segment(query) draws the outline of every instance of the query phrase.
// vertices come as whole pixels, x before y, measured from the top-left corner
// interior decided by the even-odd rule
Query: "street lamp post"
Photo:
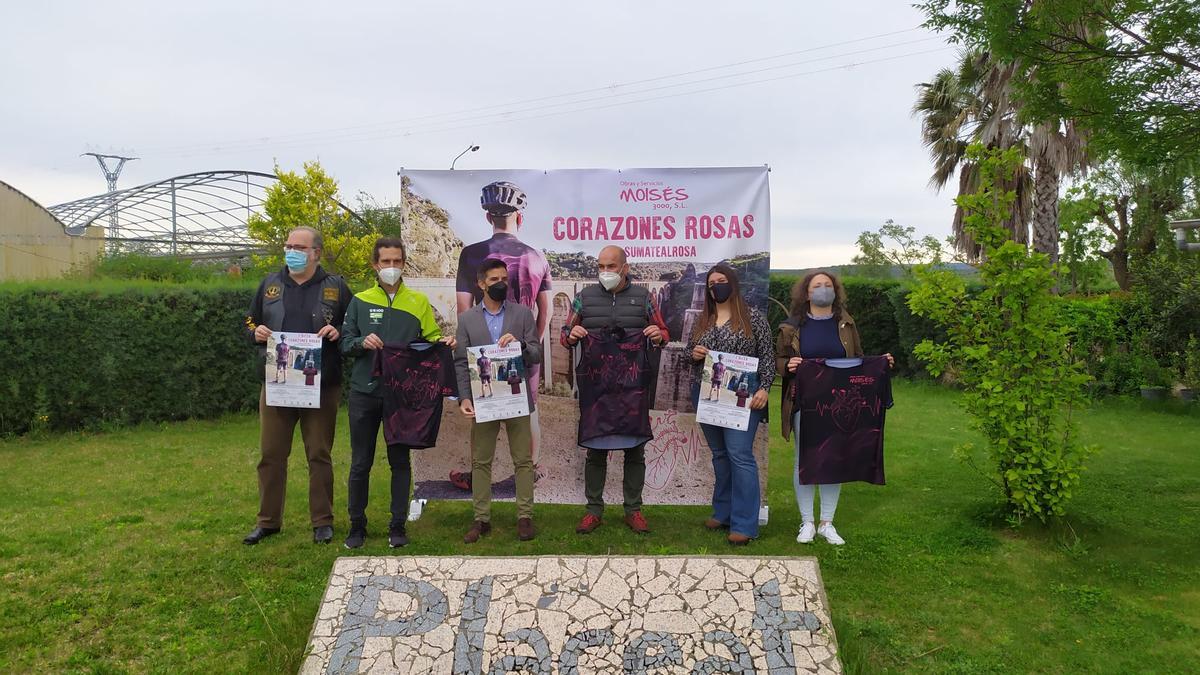
[[[454,170],[456,161],[467,153],[472,152],[478,151],[481,147],[478,145],[470,144],[461,152],[455,157],[450,166],[450,170]]]

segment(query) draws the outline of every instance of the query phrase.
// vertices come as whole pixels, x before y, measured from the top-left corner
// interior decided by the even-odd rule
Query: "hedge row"
[[[209,417],[256,408],[259,387],[254,358],[240,328],[253,290],[251,285],[110,283],[0,286],[0,344],[5,345],[7,373],[0,388],[0,434],[20,434],[37,429],[91,429],[153,421]],[[1096,380],[1097,394],[1132,393],[1146,378],[1146,348],[1133,344],[1136,335],[1158,335],[1145,327],[1148,308],[1121,296],[1063,300],[1063,315],[1072,329],[1074,350]],[[896,281],[846,279],[849,308],[856,319],[867,354],[893,353],[901,376],[925,375],[923,367],[911,357],[913,347],[927,337],[940,338],[934,326],[907,310],[907,289]],[[770,286],[772,326],[782,322],[796,276],[772,275]],[[1188,296],[1187,307],[1172,313],[1191,317],[1200,304]],[[1186,343],[1186,337],[1166,337],[1163,344]]]
[[[38,286],[0,285],[0,344],[5,345],[5,376],[0,387],[0,434],[20,434],[36,429],[93,429],[152,421],[208,417],[255,408],[259,390],[252,351],[240,330],[253,290],[245,286],[122,284]]]
[[[913,347],[927,336],[939,334],[932,323],[912,314],[906,305],[907,291],[898,281],[847,278],[842,280],[847,294],[848,309],[858,327],[864,350],[868,354],[892,353],[896,359],[898,372],[909,376],[926,372],[911,356]],[[801,277],[786,275],[771,275],[771,296],[776,302],[771,303],[769,318],[772,326],[776,326],[787,317],[782,307],[790,307],[792,288]]]
[[[1187,343],[1188,321],[1163,322],[1130,296],[1115,294],[1107,296],[1061,299],[1063,318],[1071,331],[1073,354],[1085,364],[1095,381],[1092,391],[1099,395],[1135,393],[1142,384],[1153,384],[1146,373],[1157,363],[1164,365],[1169,380],[1174,352]],[[850,313],[854,316],[866,354],[892,353],[896,357],[898,373],[905,376],[926,376],[928,371],[912,356],[914,347],[925,338],[944,339],[944,335],[932,322],[914,315],[907,306],[908,289],[897,280],[843,279]],[[771,305],[769,319],[776,326],[787,316],[780,305],[790,306],[790,292],[799,277],[774,274],[771,279]],[[1182,308],[1173,308],[1169,315],[1190,318],[1200,312],[1200,301],[1186,296]],[[1190,330],[1200,330],[1200,323],[1192,323]]]

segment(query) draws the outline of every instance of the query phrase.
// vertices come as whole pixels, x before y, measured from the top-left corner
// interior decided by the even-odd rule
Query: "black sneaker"
[[[392,548],[397,548],[405,546],[409,543],[404,527],[394,528],[389,530],[389,546]]]
[[[366,529],[365,525],[352,525],[344,544],[345,548],[350,549],[355,549],[360,548],[364,545],[366,534]]]

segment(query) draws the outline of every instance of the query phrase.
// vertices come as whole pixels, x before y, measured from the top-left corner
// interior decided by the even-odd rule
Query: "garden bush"
[[[156,284],[127,282],[61,283],[53,284],[8,284],[0,286],[0,343],[6,346],[6,375],[0,388],[0,434],[19,434],[34,430],[92,429],[143,422],[205,417],[255,408],[259,387],[252,350],[242,329],[253,288],[245,284]]]

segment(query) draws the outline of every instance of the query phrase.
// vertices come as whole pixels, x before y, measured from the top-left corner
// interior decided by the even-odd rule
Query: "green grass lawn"
[[[618,506],[610,510],[610,524],[588,538],[572,533],[579,507],[538,506],[539,539],[516,542],[511,503],[495,506],[496,532],[471,548],[460,542],[471,515],[467,503],[435,503],[410,530],[409,554],[535,555],[544,553],[814,555],[819,558],[848,672],[1194,672],[1200,660],[1200,415],[1157,410],[1129,401],[1103,402],[1080,416],[1086,442],[1100,444],[1066,520],[1052,526],[1028,525],[1015,531],[1004,525],[993,486],[951,457],[951,448],[966,438],[964,414],[955,406],[956,393],[930,386],[898,382],[887,434],[887,487],[853,484],[844,488],[836,522],[848,545],[795,544],[799,519],[790,484],[791,448],[774,437],[769,492],[772,520],[752,546],[734,550],[698,525],[708,512],[700,507],[649,507],[652,534],[639,539],[618,525]],[[96,435],[68,435],[0,442],[0,672],[243,672],[293,671],[298,665],[333,559],[348,552],[340,546],[314,546],[308,526],[303,452],[293,452],[285,532],[254,548],[240,544],[256,513],[257,418],[241,416],[215,421],[181,423]],[[349,455],[344,417],[335,450],[337,542],[345,535],[345,480]],[[386,462],[377,466],[370,510],[373,526],[386,523]],[[384,534],[375,528],[362,555],[388,555]]]

